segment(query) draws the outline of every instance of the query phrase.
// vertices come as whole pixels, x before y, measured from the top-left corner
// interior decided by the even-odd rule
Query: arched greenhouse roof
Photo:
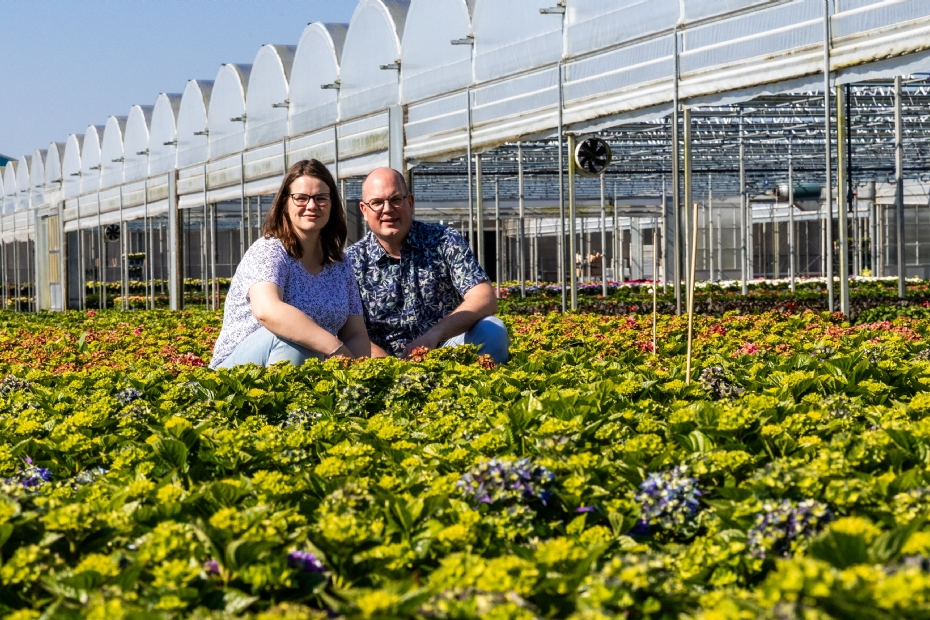
[[[80,193],[85,194],[100,190],[102,137],[105,130],[104,126],[90,125],[84,135],[83,146],[81,153],[80,188]]]
[[[18,163],[11,160],[4,167],[4,197],[3,212],[8,213],[14,211],[16,203],[16,193],[17,189],[16,176]]]
[[[63,188],[62,167],[62,159],[65,147],[65,143],[53,142],[48,146],[45,162],[45,184],[47,192],[59,191]]]
[[[348,26],[343,24],[326,24],[317,22],[309,24],[304,30],[296,49],[290,81],[289,135],[295,136],[332,125],[339,120],[339,100],[340,62]]]
[[[406,28],[417,36],[405,36],[402,41],[401,66],[404,102],[417,101],[463,89],[473,83],[472,56],[474,39],[471,21],[471,9],[465,0],[412,0],[406,21]]]
[[[15,210],[25,210],[29,208],[31,197],[31,174],[32,156],[24,156],[19,159],[16,174],[16,199]]]
[[[62,162],[62,182],[63,197],[66,199],[75,197],[80,195],[81,191],[82,152],[83,148],[84,138],[84,134],[71,134],[67,139],[65,146]]]
[[[149,176],[149,159],[151,150],[149,137],[153,113],[153,106],[134,105],[130,110],[126,123],[124,139],[124,162],[123,175],[126,183],[143,180]]]
[[[127,117],[123,116],[110,116],[106,122],[102,140],[100,160],[101,169],[100,174],[100,188],[116,187],[124,182],[124,138],[126,129]]]
[[[254,60],[249,78],[245,108],[248,120],[246,127],[246,148],[282,141],[288,134],[289,85],[296,46],[280,45],[264,45],[259,50]]]
[[[43,149],[36,149],[32,155],[29,185],[29,191],[31,195],[31,202],[32,206],[36,206],[45,204],[45,171],[47,155],[47,151]]]
[[[214,85],[213,81],[190,80],[186,85],[177,114],[177,167],[182,168],[206,162],[210,155],[208,133],[209,127],[207,110],[209,106]]]
[[[208,108],[209,128],[210,160],[216,160],[228,155],[237,154],[243,151],[245,147],[246,108],[245,103],[252,65],[224,64],[220,69],[216,77]]]
[[[178,155],[178,120],[182,99],[182,94],[173,94],[163,93],[158,96],[151,114],[149,145],[149,174],[156,175],[167,173],[176,167]]]
[[[397,0],[361,0],[353,14],[347,34],[341,62],[340,115],[341,119],[350,119],[378,112],[400,103],[400,75],[401,45],[409,2]]]

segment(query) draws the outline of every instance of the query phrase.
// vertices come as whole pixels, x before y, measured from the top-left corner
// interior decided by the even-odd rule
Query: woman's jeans
[[[286,361],[294,365],[300,365],[309,358],[323,359],[324,355],[277,336],[265,328],[261,327],[241,342],[218,368],[227,368],[252,363],[262,366],[269,366],[280,361]],[[471,344],[478,345],[480,353],[490,355],[497,364],[504,363],[509,360],[509,335],[503,322],[495,316],[488,316],[480,320],[467,332],[439,344],[442,348]]]
[[[323,355],[319,353],[278,337],[264,327],[260,327],[239,344],[227,358],[220,364],[219,368],[227,368],[252,363],[262,366],[269,366],[280,361],[287,361],[293,365],[300,365],[309,358],[323,359]]]

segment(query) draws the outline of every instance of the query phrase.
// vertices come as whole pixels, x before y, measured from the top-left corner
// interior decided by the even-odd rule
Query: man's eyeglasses
[[[328,193],[324,193],[313,195],[298,193],[290,194],[290,197],[294,204],[301,207],[306,206],[312,199],[316,205],[320,207],[325,207],[330,205],[331,201],[331,195]]]
[[[402,196],[393,196],[387,199],[374,199],[368,202],[361,202],[377,214],[384,210],[385,205],[390,204],[394,209],[398,209],[403,206],[409,195]]]

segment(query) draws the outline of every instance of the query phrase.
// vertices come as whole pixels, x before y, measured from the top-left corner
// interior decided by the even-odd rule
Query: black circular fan
[[[580,173],[587,176],[598,176],[602,174],[610,164],[612,156],[611,150],[607,142],[600,138],[594,137],[590,137],[583,140],[578,143],[574,154],[577,167]]]
[[[104,235],[107,241],[115,241],[120,238],[121,230],[119,225],[115,224],[112,224],[105,227],[104,231]]]

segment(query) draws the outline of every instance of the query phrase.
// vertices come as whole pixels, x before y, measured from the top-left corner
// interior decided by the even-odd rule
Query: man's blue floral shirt
[[[427,331],[462,303],[464,294],[476,285],[489,280],[462,235],[451,227],[414,221],[402,247],[400,260],[388,255],[371,231],[346,251],[346,256],[353,267],[359,287],[370,340],[395,356],[401,355],[406,345]]]

